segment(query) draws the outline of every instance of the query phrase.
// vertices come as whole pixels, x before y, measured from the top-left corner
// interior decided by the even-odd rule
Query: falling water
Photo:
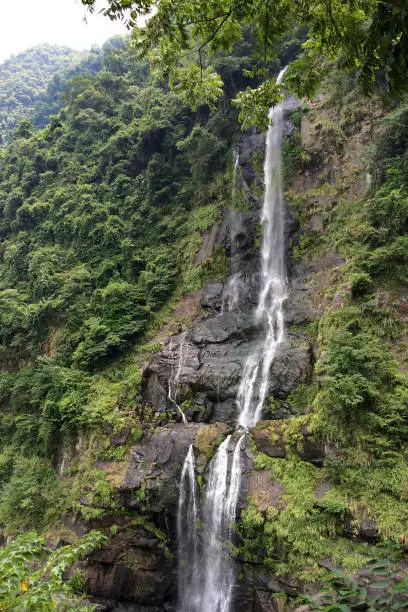
[[[240,454],[245,435],[241,435],[235,447],[229,470],[229,450],[231,443],[231,436],[227,437],[220,446],[209,467],[209,474],[202,515],[205,526],[199,555],[197,552],[197,542],[192,540],[192,536],[185,533],[181,534],[187,544],[190,539],[190,558],[191,568],[189,574],[184,573],[179,581],[179,612],[229,612],[233,592],[234,574],[231,562],[229,546],[231,540],[241,482]],[[192,511],[185,524],[192,525]],[[179,525],[183,519],[179,503]]]
[[[191,592],[195,591],[195,581],[197,577],[198,549],[198,535],[197,531],[198,507],[197,487],[195,477],[195,462],[194,458],[193,445],[190,445],[189,450],[184,463],[181,475],[177,523],[178,549],[178,584],[180,607],[179,609],[183,611],[192,609],[190,603]],[[185,587],[189,584],[189,588]]]
[[[233,152],[233,158],[234,162],[233,171],[233,182],[232,186],[233,190],[233,197],[236,193],[237,189],[237,184],[239,165],[240,158],[239,153],[239,149],[234,147]]]
[[[283,304],[287,296],[287,289],[284,259],[284,228],[281,149],[284,103],[280,103],[269,112],[271,123],[267,133],[265,162],[264,166],[265,190],[262,218],[263,227],[262,256],[262,282],[256,312],[257,321],[265,327],[265,336],[262,342],[246,361],[237,396],[237,402],[239,410],[239,425],[252,428],[260,417],[265,399],[268,391],[269,371],[278,349],[285,337],[285,331],[283,311]],[[284,69],[277,78],[278,83],[283,79]]]
[[[183,332],[180,337],[179,347],[177,368],[174,373],[173,362],[174,351],[172,337],[170,340],[169,348],[172,361],[172,366],[171,375],[168,384],[168,398],[178,410],[182,418],[183,423],[187,422],[185,415],[177,400],[179,385],[182,369],[184,365],[185,355],[185,342],[186,332]]]
[[[228,281],[224,291],[222,300],[221,313],[226,311],[228,312],[235,309],[239,303],[240,292],[241,284],[241,275],[238,271],[230,277]]]
[[[191,445],[185,461],[181,477],[178,522],[179,552],[182,564],[187,557],[190,563],[188,570],[183,564],[179,573],[179,612],[229,612],[233,595],[234,575],[229,548],[232,537],[232,527],[235,520],[241,481],[240,455],[245,434],[242,434],[235,447],[230,468],[229,463],[231,435],[224,440],[210,464],[203,509],[201,513],[197,510],[197,499],[194,471],[194,457]],[[237,402],[240,413],[238,425],[247,428],[253,427],[260,416],[268,390],[269,371],[279,346],[283,342],[285,334],[283,311],[283,303],[287,296],[284,257],[284,229],[281,166],[281,150],[283,115],[284,105],[280,104],[270,111],[271,125],[268,129],[264,170],[265,176],[265,193],[262,217],[264,229],[262,248],[262,281],[255,318],[265,329],[264,340],[247,359],[238,392]],[[200,518],[205,526],[203,537],[198,539],[197,522]],[[239,160],[234,157],[234,187]],[[230,280],[232,285],[238,280],[239,275],[232,275]],[[284,69],[279,75],[277,82],[282,80]]]
[[[241,286],[241,272],[237,272],[231,275],[225,287],[223,294],[221,306],[221,313],[235,309],[239,303],[239,299]],[[232,182],[232,202],[235,203],[238,195],[238,178],[240,158],[238,148],[233,148],[233,161],[234,159]],[[231,248],[230,260],[233,261],[236,254],[236,247],[234,239],[234,219],[237,213],[231,210],[230,212]]]

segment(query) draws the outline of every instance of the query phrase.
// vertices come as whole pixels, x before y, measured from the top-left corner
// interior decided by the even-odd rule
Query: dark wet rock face
[[[193,442],[199,426],[194,424],[186,425],[180,423],[161,428],[145,437],[142,441],[134,445],[131,450],[132,454],[126,475],[120,488],[126,507],[133,508],[141,507],[140,491],[143,490],[143,501],[152,513],[159,513],[177,507],[179,478],[184,460],[190,446]]]
[[[167,400],[168,386],[182,350],[182,364],[179,381],[179,402],[189,401],[190,405],[186,410],[187,419],[197,422],[208,422],[212,420],[237,420],[236,397],[246,359],[262,340],[263,331],[255,321],[253,305],[249,303],[257,294],[258,277],[244,274],[238,279],[241,284],[238,301],[234,310],[214,313],[214,309],[223,306],[223,283],[210,284],[204,291],[202,299],[203,309],[212,316],[198,322],[184,334],[171,338],[144,371],[144,397],[156,412],[167,403],[170,410],[175,408]],[[269,392],[282,399],[310,378],[314,357],[310,342],[300,330],[294,333],[288,332],[286,342],[281,347],[271,369]],[[309,270],[297,267],[296,272],[300,275],[291,281],[290,295],[285,310],[288,328],[306,324],[314,319],[310,289],[304,279]]]
[[[210,460],[221,440],[234,431],[238,411],[236,398],[246,359],[262,341],[264,333],[255,320],[254,311],[258,298],[260,281],[259,224],[260,201],[253,193],[255,186],[262,189],[262,179],[250,164],[252,153],[264,151],[264,135],[251,132],[239,137],[241,187],[249,203],[248,210],[228,211],[219,227],[211,235],[212,243],[224,248],[231,263],[228,278],[210,283],[201,291],[201,311],[191,327],[176,335],[165,339],[162,348],[145,367],[143,373],[143,401],[154,413],[172,415],[175,422],[145,432],[145,437],[130,448],[127,469],[117,491],[133,525],[122,526],[111,538],[108,546],[92,555],[86,570],[87,592],[102,598],[124,602],[125,610],[174,610],[176,575],[176,550],[175,531],[181,470],[189,448],[193,444],[197,474],[205,481]],[[310,378],[314,356],[310,342],[299,327],[314,319],[308,267],[288,262],[288,271],[290,295],[285,306],[287,337],[271,367],[269,393],[280,400],[282,407],[288,394]],[[259,569],[237,562],[240,578],[234,612],[264,612],[275,609],[273,594],[278,589],[289,592],[293,586],[271,581]],[[238,508],[245,508],[249,493],[262,507],[273,506],[280,510],[284,508],[284,494],[279,484],[271,480],[268,472],[252,472],[252,456],[248,439],[243,447],[241,463],[242,477]],[[270,456],[283,459],[287,453],[283,437],[278,434],[271,438],[270,430],[262,425],[253,432],[256,447]],[[285,232],[287,244],[297,232],[298,224],[288,208],[285,213]],[[304,460],[320,461],[321,449],[316,449],[305,431]],[[168,392],[177,390],[176,404],[184,411],[188,424],[181,423],[181,414]],[[286,417],[285,408],[272,418]],[[148,524],[139,523],[142,515]]]
[[[85,575],[85,585],[87,593],[104,598],[113,598],[119,601],[136,603],[140,605],[159,604],[171,598],[171,594],[174,587],[174,565],[161,541],[152,535],[148,530],[136,526],[124,529],[110,539],[109,546],[97,551],[87,564]]]

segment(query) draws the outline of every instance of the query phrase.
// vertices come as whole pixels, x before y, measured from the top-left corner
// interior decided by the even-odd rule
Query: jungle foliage
[[[166,82],[158,80],[122,41],[115,40],[104,47],[103,67],[95,74],[78,74],[69,81],[62,95],[65,107],[39,132],[25,120],[16,129],[11,143],[0,152],[0,430],[3,443],[0,454],[0,522],[9,534],[30,526],[39,529],[55,521],[60,506],[86,512],[78,501],[91,480],[108,505],[113,505],[107,482],[84,460],[87,476],[76,478],[67,498],[52,466],[62,441],[69,443],[77,434],[108,423],[115,431],[130,425],[138,436],[141,424],[136,419],[141,376],[132,350],[175,296],[201,288],[205,280],[224,275],[226,256],[219,248],[211,257],[195,263],[204,233],[220,220],[220,210],[230,199],[229,178],[230,141],[236,128],[236,113],[226,96],[210,116],[207,106],[191,111],[177,94],[170,92]],[[243,78],[239,66],[230,62],[227,71],[230,90],[235,91],[234,78]],[[100,441],[100,452],[107,452],[104,443]]]
[[[53,551],[46,546],[44,539],[33,532],[29,532],[19,535],[9,544],[0,548],[0,609],[16,612],[22,610],[29,612],[49,612],[53,610],[79,612],[92,609],[84,599],[80,571],[70,580],[64,580],[64,574],[74,563],[105,543],[107,538],[97,532],[91,531],[73,544],[62,546]]]
[[[240,109],[240,118],[245,128],[254,123],[260,126],[268,124],[267,110],[281,99],[281,88],[271,76],[268,69],[269,60],[277,57],[277,46],[285,36],[292,36],[299,25],[308,29],[302,55],[292,61],[284,80],[299,97],[314,95],[332,60],[338,60],[343,68],[355,74],[364,91],[368,93],[378,86],[388,93],[394,95],[406,90],[408,79],[408,36],[407,32],[408,10],[405,3],[398,0],[278,0],[273,2],[217,0],[180,0],[176,3],[170,0],[110,0],[104,14],[113,19],[121,18],[127,21],[139,52],[144,56],[149,53],[173,85],[193,106],[200,102],[214,103],[222,92],[222,77],[210,64],[213,53],[220,50],[231,51],[234,45],[241,40],[244,26],[252,26],[257,40],[256,56],[258,60],[251,75],[262,75],[263,79],[257,86],[242,89],[235,100]],[[83,4],[93,10],[96,0],[82,0]],[[150,17],[139,22],[138,17]]]
[[[9,141],[20,120],[30,118],[34,107],[39,98],[43,96],[48,84],[54,79],[54,83],[60,79],[57,75],[69,71],[73,66],[81,61],[83,54],[73,51],[67,47],[61,47],[43,44],[13,56],[0,64],[0,132],[1,142]]]

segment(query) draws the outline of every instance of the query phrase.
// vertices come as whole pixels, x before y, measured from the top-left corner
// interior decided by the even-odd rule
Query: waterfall
[[[194,471],[194,458],[192,445],[187,455],[181,475],[178,521],[179,554],[180,558],[178,612],[230,612],[235,578],[230,550],[241,482],[241,452],[245,434],[241,434],[230,459],[232,440],[231,434],[222,442],[209,466],[208,477],[202,509],[198,509]],[[277,352],[285,337],[283,304],[287,296],[287,287],[284,258],[284,228],[281,149],[284,105],[282,103],[269,111],[271,123],[267,133],[264,170],[265,180],[265,191],[262,215],[263,233],[261,256],[261,286],[255,315],[258,323],[264,329],[263,340],[246,360],[237,396],[237,403],[239,411],[238,427],[252,428],[260,417],[268,391],[270,369]],[[229,310],[237,304],[239,295],[239,274],[232,274],[226,288],[225,301]],[[234,152],[233,195],[236,190],[236,185],[239,157]],[[278,76],[277,83],[282,81],[284,70]],[[203,526],[200,534],[197,526],[198,520]]]
[[[240,158],[239,153],[239,149],[234,147],[233,152],[233,159],[234,163],[233,168],[233,181],[232,185],[233,193],[233,199],[236,194],[237,190],[237,184],[239,165]]]
[[[177,368],[175,373],[174,370],[174,364],[173,355],[174,357],[173,341],[171,337],[169,346],[172,362],[171,375],[168,384],[168,398],[172,404],[176,407],[181,416],[183,423],[187,422],[184,412],[177,402],[178,389],[182,370],[184,363],[185,357],[184,353],[186,332],[183,332],[180,337]]]
[[[239,302],[241,283],[241,272],[235,272],[230,277],[223,292],[221,307],[221,314],[226,311],[230,311],[236,308]],[[233,148],[233,158],[232,193],[232,202],[234,203],[237,197],[238,191],[238,177],[240,158],[238,148]],[[234,219],[237,213],[232,210],[230,212],[230,230],[231,248],[230,259],[232,264],[237,249],[234,240],[234,234],[233,229],[234,223]]]
[[[236,308],[239,302],[240,289],[241,285],[241,275],[238,271],[230,277],[225,288],[222,300],[221,313],[228,311],[228,312]]]
[[[185,503],[180,500],[185,498],[183,473],[187,473],[187,468],[183,468],[179,507],[178,523],[181,537],[194,553],[190,557],[190,570],[182,569],[182,574],[179,578],[179,612],[229,612],[233,592],[234,574],[230,556],[230,545],[241,483],[241,467],[240,456],[245,433],[239,439],[235,447],[230,467],[229,462],[231,435],[226,438],[219,447],[209,466],[209,473],[202,513],[204,527],[199,550],[197,555],[197,540],[193,541],[190,532],[192,521],[192,511],[188,517],[188,523],[181,532]],[[190,454],[190,449],[185,464]]]
[[[256,316],[257,321],[264,326],[265,334],[263,341],[247,359],[239,387],[237,398],[239,413],[239,425],[252,428],[260,418],[268,390],[269,372],[278,349],[285,337],[285,331],[283,311],[283,304],[287,296],[287,287],[284,258],[284,223],[281,150],[284,103],[280,103],[269,111],[271,123],[267,133],[265,162],[264,166],[265,190],[262,215],[263,235],[261,255],[262,273],[261,289],[259,295]],[[281,82],[285,70],[281,70],[277,82]]]
[[[178,561],[178,587],[180,606],[180,610],[192,610],[190,599],[191,595],[195,590],[195,581],[197,577],[198,551],[198,534],[197,530],[198,512],[198,504],[197,487],[195,477],[195,462],[194,458],[193,445],[191,444],[184,463],[181,475],[177,521]]]

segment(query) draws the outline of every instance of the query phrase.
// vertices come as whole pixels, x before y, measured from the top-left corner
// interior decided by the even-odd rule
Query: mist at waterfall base
[[[193,444],[189,449],[183,468],[181,477],[177,527],[178,531],[178,612],[229,612],[234,595],[235,577],[230,551],[241,483],[241,453],[245,440],[245,433],[240,435],[233,450],[234,442],[231,434],[222,442],[209,466],[208,477],[203,502],[201,506],[196,480]],[[266,331],[263,340],[246,360],[237,395],[238,419],[238,428],[251,429],[259,420],[268,391],[270,369],[279,347],[283,343],[285,336],[283,304],[287,296],[287,286],[284,257],[284,229],[281,146],[282,142],[284,102],[270,110],[271,124],[267,132],[264,170],[265,192],[262,214],[263,236],[261,255],[262,281],[255,316],[258,323]],[[233,190],[236,185],[237,158],[235,158]],[[282,80],[285,70],[281,70],[277,80],[278,84]],[[231,295],[235,295],[236,288],[231,286]],[[230,281],[235,282],[234,275]]]

